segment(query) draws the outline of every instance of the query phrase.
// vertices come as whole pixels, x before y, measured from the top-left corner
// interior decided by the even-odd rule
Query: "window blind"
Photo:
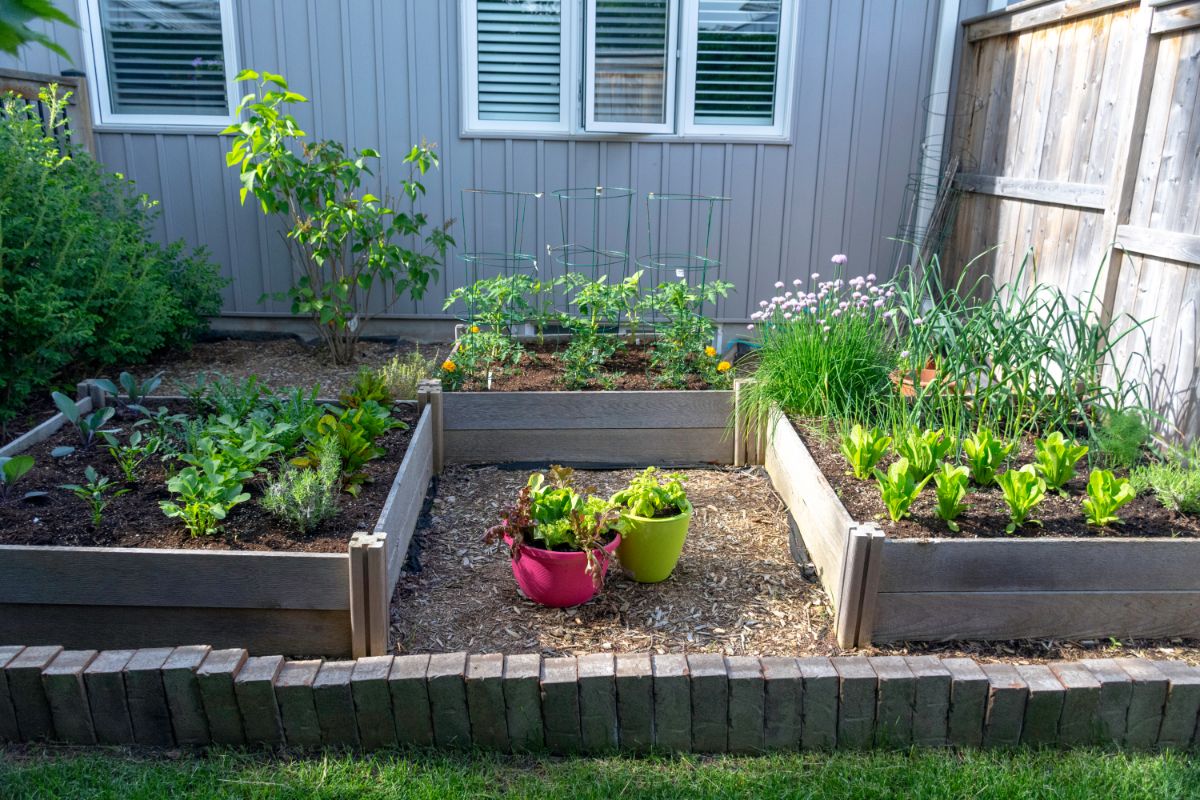
[[[561,53],[561,3],[539,0],[477,0],[478,117],[485,120],[536,121],[558,121],[560,117]]]
[[[780,24],[781,0],[699,0],[697,42],[695,100],[695,122],[702,124],[743,125],[770,125],[774,123],[778,65],[780,49]]]
[[[111,107],[115,114],[136,114],[222,115],[229,113],[219,0],[99,0],[99,7]]]
[[[667,114],[667,59],[673,55],[668,53],[670,13],[667,0],[596,0],[594,40],[594,116],[597,121],[613,122],[665,123]]]

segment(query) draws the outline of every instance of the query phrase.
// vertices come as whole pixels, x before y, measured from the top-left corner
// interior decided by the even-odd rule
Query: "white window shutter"
[[[123,115],[177,115],[207,117],[226,116],[229,112],[227,72],[220,0],[98,0],[102,43],[107,70],[108,103],[112,113]]]
[[[561,119],[562,55],[562,24],[561,3],[548,0],[476,0],[477,64],[477,111],[479,120],[502,120],[524,122],[556,122]]]
[[[779,105],[777,91],[782,48],[782,0],[698,0],[697,24],[695,33],[694,110],[693,122],[698,125],[733,126],[772,126],[778,123]]]

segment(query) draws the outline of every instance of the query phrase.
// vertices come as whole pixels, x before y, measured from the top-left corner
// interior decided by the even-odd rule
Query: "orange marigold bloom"
[[[443,370],[449,372],[454,372],[456,369],[456,365],[452,360],[447,360],[443,362],[442,367]]]
[[[714,347],[710,345],[705,347],[705,354],[710,357],[716,357],[716,351]]]
[[[480,332],[480,328],[476,325],[472,325],[469,329],[470,333],[478,333]]]
[[[724,372],[729,370],[732,366],[730,362],[726,361],[721,361],[717,366],[718,372]]]

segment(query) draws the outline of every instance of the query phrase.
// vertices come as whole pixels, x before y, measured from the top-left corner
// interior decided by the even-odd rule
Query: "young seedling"
[[[119,387],[111,381],[106,379],[98,379],[93,382],[119,403],[124,410],[140,413],[149,413],[144,402],[162,383],[162,374],[158,373],[144,381],[140,381],[130,373],[122,371],[119,376],[118,381]]]
[[[908,460],[915,481],[930,478],[937,469],[937,466],[954,447],[956,442],[954,437],[946,434],[943,429],[921,432],[913,428],[901,439],[897,440],[895,449],[898,455]]]
[[[990,430],[981,427],[975,434],[963,440],[963,452],[969,466],[972,478],[978,486],[988,486],[994,484],[996,472],[1015,448],[1015,443],[1005,444],[994,436]]]
[[[904,457],[900,457],[890,465],[886,474],[878,469],[873,471],[881,492],[881,497],[891,520],[895,522],[908,515],[908,510],[928,481],[931,476],[926,476],[919,481],[914,478],[908,460]]]
[[[1136,491],[1127,478],[1117,478],[1110,470],[1094,470],[1090,473],[1087,488],[1088,497],[1081,501],[1089,524],[1103,527],[1123,521],[1114,513],[1122,506],[1136,498]]]
[[[1048,488],[1056,491],[1065,496],[1064,485],[1075,475],[1075,465],[1089,451],[1086,445],[1073,445],[1068,443],[1061,432],[1050,433],[1046,438],[1035,443],[1036,453],[1036,470],[1045,481]]]
[[[111,407],[102,407],[86,415],[81,414],[75,402],[65,395],[59,392],[52,392],[52,397],[57,407],[64,416],[76,429],[79,435],[81,444],[80,448],[85,450],[91,448],[95,441],[97,434],[103,430],[103,426],[114,416],[116,410]],[[77,448],[70,446],[61,446],[53,449],[51,453],[53,457],[62,457],[73,453]]]
[[[107,476],[100,476],[93,467],[89,466],[85,469],[86,484],[67,484],[60,487],[69,491],[89,505],[93,527],[97,527],[101,524],[103,512],[112,500],[129,492],[127,488],[117,489]]]
[[[34,457],[27,455],[18,455],[11,457],[0,457],[0,502],[8,502],[14,495],[14,487],[35,465]],[[42,491],[30,491],[21,496],[24,501],[44,496],[48,493]]]
[[[1004,498],[1010,510],[1010,522],[1006,527],[1006,532],[1011,534],[1027,522],[1040,525],[1040,521],[1028,519],[1032,509],[1045,498],[1047,488],[1046,483],[1037,473],[1033,465],[1026,465],[1017,470],[1009,470],[997,476],[996,480],[1003,492]]]
[[[865,480],[870,479],[873,469],[891,445],[892,437],[884,435],[878,428],[865,429],[861,424],[855,424],[852,429],[841,437],[841,450],[848,463],[855,478]]]
[[[122,444],[116,434],[108,431],[101,432],[107,444],[107,450],[116,462],[125,481],[131,483],[137,480],[137,473],[143,463],[151,456],[162,450],[163,440],[157,436],[143,436],[141,431],[136,430],[131,432],[126,443]]]
[[[955,532],[959,531],[959,526],[955,521],[968,507],[962,502],[966,496],[970,470],[964,466],[958,466],[947,463],[942,463],[940,470],[934,474],[937,503],[936,512],[939,517],[946,522],[949,529]]]

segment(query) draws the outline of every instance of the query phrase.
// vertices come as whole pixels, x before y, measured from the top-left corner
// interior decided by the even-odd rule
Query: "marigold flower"
[[[716,351],[714,347],[710,345],[705,347],[705,353],[708,357],[712,357],[716,356]]]
[[[723,372],[728,371],[732,366],[730,362],[726,361],[721,361],[717,366],[717,372]]]
[[[469,329],[470,333],[476,334],[475,333],[480,333],[480,327],[476,325],[472,325]]]
[[[454,373],[457,368],[455,363],[451,360],[445,360],[441,366],[444,371]]]

